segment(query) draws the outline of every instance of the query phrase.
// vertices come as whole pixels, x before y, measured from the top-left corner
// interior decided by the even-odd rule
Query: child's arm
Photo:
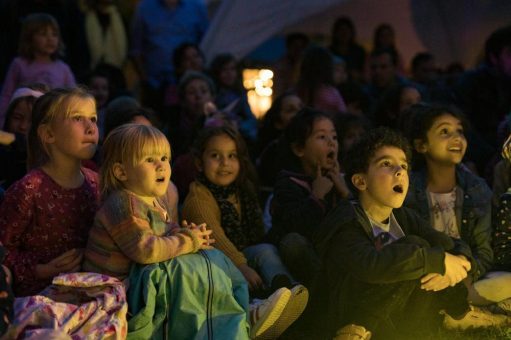
[[[492,234],[491,209],[491,195],[489,193],[485,208],[479,210],[486,212],[481,216],[477,217],[470,238],[469,244],[472,254],[473,261],[472,262],[471,280],[475,281],[484,276],[487,271],[490,270],[494,262],[494,256],[491,241]]]
[[[143,218],[132,215],[128,216],[125,220],[118,224],[114,225],[108,225],[108,219],[100,214],[99,219],[116,244],[126,256],[136,263],[147,264],[162,262],[181,255],[197,251],[204,248],[209,248],[207,238],[212,233],[209,230],[203,231],[198,228],[183,228],[179,232],[166,236],[159,236],[155,235],[148,220]]]
[[[23,248],[23,237],[28,227],[33,223],[35,207],[33,205],[34,199],[33,194],[33,190],[30,190],[31,184],[26,184],[21,180],[11,186],[7,191],[3,202],[0,207],[0,242],[3,244],[7,251],[4,264],[11,269],[14,277],[17,282],[25,287],[29,287],[38,281],[36,274],[36,267],[40,262],[40,255],[38,252]]]
[[[217,204],[212,196],[210,200],[204,200],[192,195],[194,191],[193,188],[190,192],[183,205],[182,212],[183,219],[197,223],[206,223],[207,227],[213,231],[213,235],[215,239],[215,247],[225,253],[228,258],[238,267],[247,263],[245,256],[236,247],[229,239],[221,226],[221,214]]]
[[[350,273],[358,279],[367,283],[382,284],[418,279],[429,273],[445,274],[445,251],[440,247],[427,247],[422,245],[413,238],[404,237],[397,241],[385,246],[377,251],[375,245],[357,221],[352,221],[332,238],[328,258],[337,267]]]

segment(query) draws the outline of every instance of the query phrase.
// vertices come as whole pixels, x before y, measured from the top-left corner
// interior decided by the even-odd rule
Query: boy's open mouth
[[[163,177],[161,178],[157,178],[157,180],[155,181],[160,182],[164,182],[165,180],[165,178]]]
[[[401,193],[402,194],[404,192],[403,187],[401,184],[397,184],[399,185],[395,185],[393,188],[393,191],[397,193]]]
[[[331,152],[328,152],[327,157],[328,159],[333,160],[335,159],[336,155],[337,154],[333,151],[329,151]]]

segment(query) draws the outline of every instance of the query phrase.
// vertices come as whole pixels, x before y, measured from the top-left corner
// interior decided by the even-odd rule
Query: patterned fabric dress
[[[40,169],[34,169],[19,181],[12,185],[6,193],[5,198],[0,207],[0,239],[7,252],[4,264],[11,269],[14,277],[13,289],[16,296],[32,295],[40,291],[51,283],[52,279],[44,280],[37,279],[34,274],[36,265],[47,263],[67,251],[74,248],[85,248],[90,228],[99,202],[98,179],[97,173],[85,168],[81,168],[85,179],[80,187],[72,189],[66,189],[57,184],[53,179]]]

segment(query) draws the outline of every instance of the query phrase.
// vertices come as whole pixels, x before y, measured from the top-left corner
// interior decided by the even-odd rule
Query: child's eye
[[[459,135],[464,136],[464,130],[462,129],[458,129],[457,131]]]
[[[146,157],[146,162],[151,163],[155,162],[154,161],[154,158],[152,157],[148,157],[147,159]]]
[[[219,159],[220,157],[221,156],[217,153],[212,153],[211,152],[210,157],[214,159]]]
[[[73,116],[72,119],[74,121],[79,122],[83,120],[83,117],[81,116]]]
[[[232,159],[237,159],[237,157],[238,157],[236,153],[231,153],[233,154],[229,154],[229,158]]]
[[[441,129],[440,132],[441,135],[445,135],[449,133],[448,129],[444,128],[445,129]]]
[[[336,135],[335,135],[331,138],[335,141],[337,141],[338,140],[338,136]]]
[[[162,158],[161,156],[161,161],[164,162],[168,161],[169,157],[167,156],[163,156]]]
[[[97,123],[97,118],[98,117],[95,116],[91,117],[90,121],[91,119],[91,122],[96,123]]]
[[[391,166],[391,162],[389,161],[384,161],[380,164],[384,167],[389,167]]]
[[[402,164],[401,167],[402,169],[407,170],[408,170],[408,164]]]

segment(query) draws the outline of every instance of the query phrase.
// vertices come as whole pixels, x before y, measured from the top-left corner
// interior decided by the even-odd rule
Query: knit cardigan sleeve
[[[229,239],[226,235],[221,225],[221,214],[219,206],[211,193],[205,186],[197,182],[193,182],[190,186],[190,189],[182,208],[182,215],[183,219],[197,224],[206,223],[208,228],[214,231],[212,235],[215,240],[214,246],[225,254],[237,266],[248,263],[245,257]]]

